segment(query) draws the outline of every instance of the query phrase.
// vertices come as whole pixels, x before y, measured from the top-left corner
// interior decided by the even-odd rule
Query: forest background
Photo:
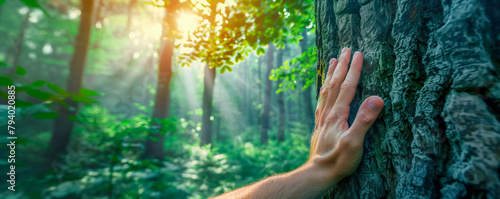
[[[7,86],[16,85],[15,93],[16,172],[16,192],[7,191],[0,194],[4,198],[203,198],[222,193],[271,175],[292,170],[304,163],[308,155],[309,139],[313,126],[313,108],[316,104],[315,96],[316,66],[313,1],[224,1],[99,0],[71,1],[53,0],[0,1],[0,31],[2,35],[0,51],[2,112],[7,116],[9,95]],[[9,154],[7,137],[2,137],[2,154]],[[1,117],[2,125],[7,128],[9,117]],[[9,172],[7,158],[0,163]],[[11,186],[3,180],[2,185]]]

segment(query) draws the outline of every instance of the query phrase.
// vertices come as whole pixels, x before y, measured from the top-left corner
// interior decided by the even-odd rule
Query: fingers
[[[354,97],[359,80],[362,68],[363,62],[363,57],[360,52],[356,52],[353,57],[353,59],[348,73],[345,79],[340,86],[340,92],[334,106],[334,110],[340,114],[343,119],[348,119],[349,107]]]
[[[378,116],[384,106],[384,102],[383,99],[377,96],[371,96],[364,101],[360,107],[353,123],[349,129],[346,133],[349,133],[346,136],[350,137],[357,146],[361,146],[364,140],[366,133]]]
[[[328,84],[329,83],[332,76],[336,67],[337,63],[337,59],[333,58],[329,61],[329,66],[327,74],[325,81],[325,84]]]
[[[327,90],[329,87],[329,83],[332,76],[336,67],[337,63],[337,59],[333,58],[332,58],[329,63],[329,66],[327,76],[325,80],[325,83],[321,89],[320,94],[319,100],[320,100],[317,107],[316,114],[315,114],[317,118],[321,115],[325,106],[325,103],[328,101],[327,96],[328,91]]]
[[[327,99],[325,104],[324,113],[326,115],[328,115],[329,111],[332,109],[334,104],[336,103],[337,97],[339,93],[341,83],[344,81],[348,69],[348,65],[350,61],[351,54],[351,50],[348,48],[344,48],[342,51],[340,58],[339,56],[339,61],[330,81],[328,84],[328,87],[326,87],[327,91]]]

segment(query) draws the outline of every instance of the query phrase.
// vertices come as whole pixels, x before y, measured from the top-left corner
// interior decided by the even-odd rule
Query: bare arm
[[[357,168],[361,160],[363,152],[363,143],[366,133],[377,117],[384,105],[383,100],[377,96],[370,97],[363,102],[353,123],[349,128],[347,121],[351,102],[354,97],[361,71],[363,59],[362,54],[358,52],[355,53],[350,68],[348,69],[351,53],[350,49],[344,48],[338,62],[335,58],[330,60],[328,73],[320,93],[320,100],[315,114],[316,120],[315,130],[311,142],[311,149],[308,161],[300,167],[290,172],[270,177],[249,185],[221,195],[214,198],[314,198],[318,198],[332,186],[353,173]]]

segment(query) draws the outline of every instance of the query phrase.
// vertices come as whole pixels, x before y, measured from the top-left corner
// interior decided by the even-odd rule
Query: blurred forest
[[[225,192],[271,175],[292,170],[306,161],[309,153],[309,139],[313,126],[315,99],[316,57],[313,1],[257,0],[169,0],[2,0],[0,6],[0,114],[7,115],[7,86],[16,85],[16,95],[16,192],[1,190],[0,198],[205,198]],[[2,136],[1,154],[8,154],[7,139]],[[7,158],[0,158],[1,171],[8,172]],[[0,127],[6,128],[8,118],[1,116]],[[5,176],[1,186],[7,187]]]

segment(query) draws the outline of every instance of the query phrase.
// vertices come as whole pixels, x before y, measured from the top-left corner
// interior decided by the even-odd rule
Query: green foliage
[[[223,73],[236,63],[243,61],[248,56],[251,51],[256,50],[258,55],[264,54],[265,50],[259,46],[264,46],[270,43],[276,43],[278,48],[284,48],[286,42],[297,43],[303,38],[300,34],[307,26],[311,26],[314,22],[312,1],[305,0],[301,1],[288,1],[284,0],[272,1],[259,1],[245,0],[237,1],[236,5],[228,6],[221,0],[216,0],[207,4],[199,2],[194,5],[202,22],[209,22],[204,23],[188,36],[187,42],[177,45],[192,49],[191,53],[186,53],[178,57],[179,63],[183,66],[187,66],[196,60],[201,60],[211,66],[209,67],[222,68],[219,72]],[[212,13],[209,15],[202,14],[207,10]],[[224,7],[221,9],[215,9],[219,7]]]
[[[295,89],[299,82],[304,82],[302,89],[304,89],[314,84],[316,80],[316,70],[315,65],[317,61],[317,51],[315,47],[309,47],[307,51],[303,53],[300,57],[297,57],[289,61],[284,62],[284,64],[278,68],[272,70],[270,78],[274,81],[277,81],[279,78],[285,80],[279,85],[280,89],[277,91],[280,92],[284,89]]]
[[[65,163],[57,166],[60,170],[52,170],[45,173],[43,178],[33,178],[28,182],[33,185],[31,189],[23,188],[20,192],[24,195],[29,195],[33,197],[55,198],[91,198],[108,196],[111,191],[114,198],[207,198],[236,188],[266,177],[295,169],[305,162],[309,154],[308,143],[308,136],[305,125],[299,123],[292,123],[291,130],[285,142],[281,143],[272,140],[266,145],[259,145],[257,141],[243,141],[215,143],[216,147],[206,146],[200,148],[197,133],[190,130],[198,125],[194,122],[189,120],[172,118],[157,122],[171,125],[162,131],[167,132],[165,150],[167,155],[163,161],[139,158],[144,150],[143,139],[151,129],[152,120],[146,115],[139,115],[123,120],[118,115],[110,114],[106,109],[99,105],[87,105],[81,110],[75,119],[77,123],[75,134],[78,143],[73,143],[71,147],[77,151],[71,152],[67,155],[79,164]],[[36,118],[45,119],[55,116],[52,112],[37,113]],[[252,137],[253,132],[247,131],[242,137]],[[83,152],[77,149],[83,146],[88,149]]]

